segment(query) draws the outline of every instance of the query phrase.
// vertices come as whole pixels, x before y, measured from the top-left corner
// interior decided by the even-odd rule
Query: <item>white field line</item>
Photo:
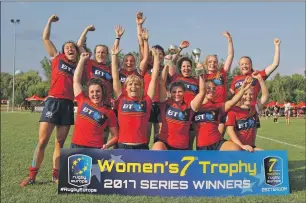
[[[277,140],[265,137],[258,135],[257,136],[257,137],[268,140],[282,144],[298,148],[303,149],[305,149],[305,147],[297,145],[292,144],[285,142],[284,142]]]

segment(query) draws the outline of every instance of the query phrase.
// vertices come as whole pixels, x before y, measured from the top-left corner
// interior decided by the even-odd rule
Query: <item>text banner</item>
[[[58,189],[58,193],[85,193],[138,195],[161,196],[234,196],[257,195],[285,195],[290,193],[288,175],[288,160],[286,151],[257,151],[253,153],[242,151],[230,152],[226,151],[161,151],[139,150],[110,150],[88,149],[61,149],[61,160],[60,177]]]

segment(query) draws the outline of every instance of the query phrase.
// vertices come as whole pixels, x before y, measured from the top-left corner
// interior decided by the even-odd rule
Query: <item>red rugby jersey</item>
[[[215,73],[207,74],[204,75],[206,81],[209,80],[210,80],[214,83],[216,87],[216,91],[215,96],[213,99],[213,102],[219,103],[220,102],[226,102],[227,100],[227,88],[226,84],[227,78],[227,74],[224,69],[223,67],[221,70]]]
[[[103,139],[104,129],[108,126],[111,128],[117,126],[116,118],[114,112],[103,107],[97,105],[91,102],[89,98],[85,96],[83,92],[75,97],[78,105],[78,111],[76,117],[75,127],[72,139],[72,143],[85,146],[93,147],[102,148],[103,144],[104,144]]]
[[[86,76],[88,80],[92,78],[99,78],[101,79],[103,83],[103,87],[107,88],[106,89],[107,96],[104,102],[104,104],[111,106],[111,100],[113,92],[112,79],[111,68],[108,66],[104,64],[100,64],[94,60],[91,59],[87,61],[86,68]]]
[[[190,103],[195,97],[199,92],[199,79],[197,79],[193,77],[184,77],[180,74],[177,73],[171,77],[171,83],[174,82],[181,82],[184,84],[185,88],[186,92],[185,90],[184,99],[185,103]]]
[[[148,88],[150,83],[153,70],[153,66],[152,64],[148,64],[148,66],[147,70],[143,73],[144,83],[144,93],[146,94],[148,90]],[[159,102],[159,80],[156,81],[155,95],[153,101],[155,102]],[[159,76],[160,75],[163,69],[163,66],[160,66],[159,72]]]
[[[140,100],[138,99],[131,98],[122,93],[118,99],[116,103],[119,105],[117,106],[118,112],[118,122],[120,127],[119,130],[119,138],[118,143],[137,143],[142,144],[148,142],[147,137],[147,133],[148,121],[150,116],[150,112],[152,107],[152,101],[150,97],[146,95]]]
[[[124,85],[124,81],[125,82],[127,77],[131,75],[138,75],[136,76],[140,77],[140,79],[144,79],[143,78],[138,72],[137,69],[136,69],[132,71],[127,71],[124,69],[120,69],[119,72],[119,79],[122,85],[123,83]]]
[[[76,63],[69,62],[67,58],[64,54],[60,53],[57,56],[52,59],[52,66],[51,79],[50,88],[48,94],[50,96],[54,96],[52,97],[59,98],[72,100],[74,99],[73,84],[73,77],[76,66]]]
[[[235,92],[235,95],[238,92],[243,82],[247,76],[251,76],[251,73],[247,75],[237,75],[233,78],[230,89]],[[251,104],[253,106],[255,105],[257,101],[257,97],[261,89],[259,82],[258,83],[257,79],[253,79],[252,86],[254,90],[253,92],[253,96]],[[264,80],[268,79],[267,78],[267,74],[266,76],[265,70],[263,70],[259,71],[259,73]]]
[[[194,113],[191,108],[189,104],[183,103],[180,107],[171,99],[169,99],[164,102],[160,103],[160,113],[162,124],[161,131],[159,137],[160,140],[164,141],[171,146],[176,148],[183,149],[187,149],[189,144],[189,131],[193,114]]]
[[[197,143],[196,141],[197,147],[199,147],[208,146],[214,144],[223,139],[222,135],[221,134],[218,129],[219,122],[220,116],[224,113],[223,106],[224,108],[224,103],[219,103],[211,102],[211,101],[205,104],[202,104],[201,108],[195,113],[194,118],[195,128],[197,135]]]
[[[242,144],[247,145],[253,146],[255,145],[256,133],[257,132],[256,127],[257,120],[258,114],[257,116],[256,110],[254,106],[249,109],[243,109],[237,106],[235,106],[228,112],[227,117],[226,126],[234,126],[235,131],[238,137]]]

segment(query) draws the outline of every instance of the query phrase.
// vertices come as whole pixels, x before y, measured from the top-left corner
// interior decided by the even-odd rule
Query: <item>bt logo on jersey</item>
[[[70,74],[68,75],[73,75],[75,70],[75,67],[70,67],[72,66],[68,64],[63,61],[60,61],[59,66],[59,70],[63,72]]]
[[[140,113],[146,112],[146,103],[144,101],[140,102],[134,101],[124,101],[122,105],[122,112],[142,112]]]
[[[123,104],[123,107],[121,108],[126,109],[132,109],[133,105],[134,104]]]
[[[94,112],[94,111],[85,106],[82,111],[88,113],[89,115]]]
[[[244,130],[255,127],[256,122],[255,118],[249,118],[246,120],[238,120],[237,123],[238,130]]]
[[[223,85],[224,84],[223,79],[222,77],[218,77],[220,78],[215,78],[213,79],[213,83],[218,86],[219,85]]]
[[[107,116],[98,110],[85,103],[82,107],[82,111],[79,113],[84,116],[88,119],[93,120],[98,123],[98,124],[103,125],[106,120],[107,120]]]
[[[166,113],[166,117],[169,118],[176,120],[183,121],[188,121],[190,113],[190,109],[184,110],[186,111],[180,111],[182,110],[169,106],[168,107]]]
[[[240,80],[236,82],[235,85],[235,89],[237,89],[241,87],[244,81],[245,80]],[[254,86],[256,85],[256,81],[258,80],[254,79],[253,80],[251,85]]]
[[[195,85],[185,84],[186,89],[189,90],[194,91],[192,92],[197,92],[198,91],[198,87]]]
[[[214,111],[210,111],[206,112],[200,112],[196,114],[194,120],[197,122],[202,122],[217,121],[218,116],[218,112]]]
[[[94,76],[106,79],[106,80],[110,81],[112,78],[110,74],[96,67],[94,67],[92,68],[93,74]]]
[[[170,108],[167,113],[167,114],[171,116],[174,115],[172,116],[177,117],[178,114],[182,112],[178,112],[172,111]]]

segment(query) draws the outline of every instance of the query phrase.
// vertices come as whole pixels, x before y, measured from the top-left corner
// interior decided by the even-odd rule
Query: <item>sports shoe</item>
[[[53,175],[52,180],[52,182],[56,184],[58,184],[59,180],[58,177],[54,177]]]

